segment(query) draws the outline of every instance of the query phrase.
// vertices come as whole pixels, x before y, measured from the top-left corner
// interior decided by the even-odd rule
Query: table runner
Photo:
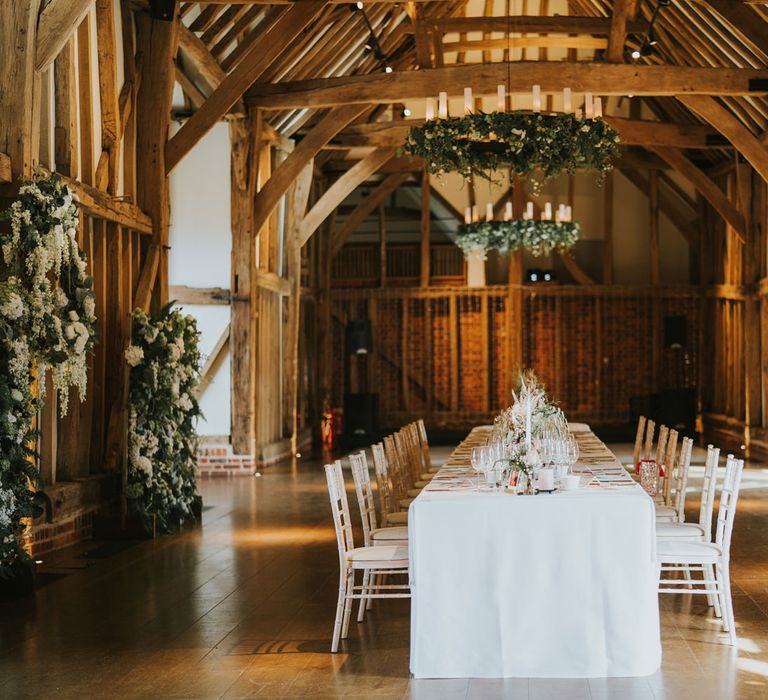
[[[477,428],[455,450],[435,478],[411,504],[409,516],[410,566],[412,594],[411,637],[411,670],[416,678],[489,677],[593,677],[650,675],[659,668],[661,656],[655,557],[655,510],[651,499],[633,482],[615,456],[592,432],[577,434],[582,454],[574,471],[583,473],[584,489],[531,496],[476,491],[466,476],[473,473],[469,464],[471,447],[486,442],[490,428]]]

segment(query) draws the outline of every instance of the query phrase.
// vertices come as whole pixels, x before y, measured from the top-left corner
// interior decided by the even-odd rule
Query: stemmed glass
[[[484,470],[486,459],[486,446],[472,447],[471,456],[471,464],[477,475],[477,490],[480,490],[480,475]]]
[[[577,441],[573,435],[570,434],[566,442],[566,457],[569,473],[572,473],[573,466],[577,463],[579,456],[579,449]]]

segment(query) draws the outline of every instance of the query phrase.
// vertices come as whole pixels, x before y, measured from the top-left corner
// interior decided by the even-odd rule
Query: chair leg
[[[333,633],[331,651],[332,653],[336,653],[338,649],[342,626],[342,622],[345,604],[346,582],[345,571],[340,571],[339,591]]]
[[[346,595],[343,618],[341,638],[345,640],[348,636],[349,624],[352,610],[353,600],[350,596],[354,594],[354,586],[355,574],[354,569],[350,568],[347,576]]]
[[[709,607],[716,607],[716,615],[719,608],[719,602],[716,594],[707,583],[705,587],[707,591],[707,600]],[[705,581],[710,580],[715,580],[714,572],[711,565],[702,565],[703,576]]]
[[[378,587],[381,582],[380,578],[380,574],[374,573],[371,576],[371,593],[372,595],[376,594]],[[366,610],[370,611],[372,609],[373,601],[373,597],[369,597],[366,602]]]
[[[730,580],[729,565],[726,563],[720,567],[720,571],[722,579],[721,583],[723,592],[724,604],[724,611],[723,619],[727,619],[728,625],[727,631],[729,632],[731,646],[736,646],[737,642],[737,636],[735,626],[735,621]]]
[[[363,575],[361,594],[365,595],[370,593],[370,587],[373,576],[368,569],[365,569]],[[363,623],[365,612],[367,608],[367,603],[369,602],[370,598],[361,597],[359,601],[357,620],[358,623]]]
[[[686,588],[691,589],[693,588],[691,572],[688,569],[688,567],[684,567],[683,572],[683,577],[688,583],[686,584]]]
[[[723,630],[726,632],[730,632],[730,627],[728,615],[728,602],[726,594],[726,588],[724,584],[724,578],[722,566],[720,563],[715,565],[715,575],[717,580],[718,596],[721,612],[721,619],[723,626]]]

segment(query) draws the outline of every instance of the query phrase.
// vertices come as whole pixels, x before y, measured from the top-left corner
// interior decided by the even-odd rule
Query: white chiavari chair
[[[383,526],[407,524],[408,511],[400,511],[393,488],[383,444],[378,443],[371,446],[381,508]]]
[[[422,445],[417,422],[413,422],[404,427],[407,434],[409,447],[411,455],[411,460],[413,467],[414,483],[417,488],[422,488],[430,482],[435,473],[425,468],[424,450]]]
[[[414,483],[406,432],[401,430],[396,432],[393,436],[397,466],[400,472],[405,495],[405,499],[412,499],[418,496],[422,489],[416,487]]]
[[[645,416],[639,416],[634,444],[632,465],[627,465],[630,471],[634,472],[641,457],[643,449],[643,443],[645,436],[646,424],[647,420]]]
[[[386,459],[387,467],[393,489],[394,500],[396,507],[400,510],[407,510],[410,504],[415,496],[409,496],[403,468],[400,463],[394,435],[391,435],[384,438],[383,442]]]
[[[730,548],[743,468],[743,460],[738,460],[729,454],[722,488],[714,543],[664,539],[657,540],[657,561],[660,567],[659,593],[716,595],[718,600],[715,613],[721,612],[724,631],[729,633],[730,643],[735,646],[737,642],[731,592],[729,567],[730,559]],[[691,579],[664,578],[664,572],[673,572],[682,570],[690,572],[703,570],[703,579],[694,581],[695,586],[691,588]]]
[[[338,459],[334,464],[325,465],[328,488],[337,540],[340,566],[339,592],[332,639],[331,651],[335,653],[338,649],[340,638],[347,638],[353,600],[357,599],[361,601],[361,608],[366,600],[373,598],[410,598],[409,584],[376,584],[375,588],[368,584],[372,576],[398,574],[407,574],[409,564],[407,547],[392,545],[369,547],[355,547],[350,516],[341,463]],[[360,585],[355,585],[355,573],[359,570],[363,571],[364,583]]]
[[[419,438],[419,442],[422,452],[422,456],[423,472],[435,474],[438,471],[440,464],[433,462],[430,452],[425,424],[423,419],[419,418],[416,422],[417,430]]]
[[[676,522],[657,522],[656,527],[657,540],[697,541],[702,542],[711,542],[712,521],[716,491],[717,472],[720,450],[709,443],[707,450],[707,455],[701,494],[701,498],[698,523]],[[708,597],[709,606],[715,606],[717,615],[720,616],[720,608],[717,596],[710,593]],[[711,565],[706,565],[707,573],[710,579],[714,578],[714,572]],[[682,484],[684,489],[686,484]]]
[[[365,450],[355,454],[350,454],[349,459],[363,528],[364,542],[365,546],[376,546],[393,545],[408,546],[408,530],[407,525],[401,526],[379,527],[367,459]],[[365,572],[363,586],[375,589],[380,577],[369,577]],[[362,622],[364,618],[365,607],[361,599],[358,614],[358,622]],[[372,599],[368,599],[367,609],[371,607]]]
[[[666,457],[666,451],[669,433],[669,428],[662,424],[659,428],[659,432],[656,445],[656,449],[653,454],[653,458],[657,463],[663,467],[664,461]],[[664,484],[664,478],[660,475],[659,487],[656,493],[660,496],[663,492]]]
[[[675,482],[677,473],[678,459],[677,449],[679,436],[678,431],[674,429],[669,429],[666,448],[662,463],[664,474],[661,491],[662,504],[668,506],[672,504],[673,497],[672,492],[672,486]]]
[[[650,459],[652,454],[652,448],[655,431],[655,422],[649,418],[646,422],[646,430],[642,456],[643,459]]]
[[[657,522],[656,529],[658,539],[682,539],[707,542],[711,541],[712,520],[716,493],[717,472],[720,450],[709,444],[707,450],[707,455],[701,494],[701,499],[698,523],[674,522]]]
[[[670,457],[672,467],[668,468],[665,486],[669,483],[669,499],[670,505],[656,505],[656,516],[657,522],[683,523],[685,519],[685,505],[688,479],[693,442],[691,438],[684,438],[679,457]]]

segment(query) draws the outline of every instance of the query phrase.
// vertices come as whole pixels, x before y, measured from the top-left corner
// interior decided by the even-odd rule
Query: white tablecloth
[[[596,677],[649,675],[659,668],[661,656],[655,553],[655,513],[653,503],[640,488],[591,488],[526,497],[468,489],[452,491],[423,491],[410,506],[409,522],[412,598],[411,631],[411,671],[416,678],[497,677]]]

